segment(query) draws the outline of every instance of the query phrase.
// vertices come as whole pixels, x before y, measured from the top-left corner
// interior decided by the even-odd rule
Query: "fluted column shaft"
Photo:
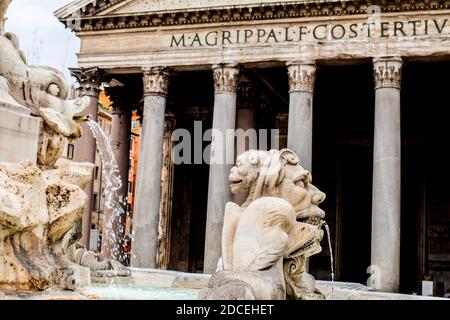
[[[144,108],[138,165],[139,174],[137,180],[135,201],[135,209],[133,215],[133,238],[131,252],[131,266],[136,267],[155,268],[157,255],[158,241],[158,229],[160,210],[161,182],[161,175],[163,155],[163,144],[166,102],[169,84],[169,71],[165,68],[152,68],[144,68]]]

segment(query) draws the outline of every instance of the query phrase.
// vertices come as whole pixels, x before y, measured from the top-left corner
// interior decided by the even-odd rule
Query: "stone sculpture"
[[[204,299],[234,299],[238,298],[275,299],[324,299],[323,295],[316,289],[314,278],[305,271],[305,262],[308,257],[321,251],[320,242],[323,236],[322,228],[324,213],[318,206],[325,198],[325,194],[319,191],[311,182],[311,174],[300,165],[300,160],[294,152],[288,149],[266,151],[250,150],[237,157],[236,166],[232,168],[229,180],[232,193],[249,192],[248,198],[245,203],[240,207],[233,203],[226,204],[222,237],[222,271],[217,272],[210,281],[209,288],[200,295]],[[268,225],[283,215],[292,217],[283,221],[283,227],[278,227],[278,233],[266,229],[260,243],[256,244],[255,232],[262,232],[261,225]],[[288,243],[295,243],[298,247],[294,254],[286,247],[282,255],[280,250],[274,256],[275,248],[281,249],[282,244],[276,245],[278,241],[285,240],[289,239]],[[262,289],[256,279],[264,280],[266,284],[275,281],[277,290]],[[271,262],[266,264],[250,263],[242,264],[241,260],[250,257]],[[287,236],[279,233],[287,225],[292,225],[294,229],[284,229]],[[236,232],[240,229],[242,224],[246,225],[247,232]],[[274,246],[271,251],[263,240],[267,240]],[[276,277],[272,279],[274,274],[267,271],[276,269]],[[279,266],[281,270],[283,282],[280,279]],[[261,222],[263,217],[267,218],[266,222]],[[243,246],[240,244],[250,242]]]
[[[70,165],[63,165],[55,169],[43,171],[27,160],[20,163],[0,163],[0,290],[41,290],[53,286],[61,288],[70,288],[73,284],[66,281],[75,274],[79,278],[74,282],[78,285],[87,280],[81,280],[82,274],[86,272],[76,266],[61,253],[61,242],[64,236],[73,226],[81,216],[88,198],[82,189],[91,178],[92,167],[87,165],[78,166]]]
[[[28,66],[24,55],[19,48],[19,41],[15,35],[4,31],[4,15],[12,0],[2,0],[0,5],[0,106],[6,112],[27,110],[27,114],[43,119],[43,125],[40,131],[38,152],[36,165],[26,159],[19,163],[0,163],[0,290],[41,290],[51,287],[66,289],[74,289],[90,282],[90,270],[114,270],[123,271],[123,267],[88,251],[77,243],[81,236],[77,229],[88,198],[83,189],[92,178],[93,164],[64,161],[60,158],[68,139],[78,138],[81,134],[79,114],[89,105],[89,97],[69,100],[69,85],[61,72],[49,67]]]
[[[5,106],[11,109],[29,109],[31,114],[40,117],[44,120],[44,128],[41,139],[41,150],[38,155],[39,165],[52,167],[60,156],[66,143],[66,138],[78,138],[82,133],[79,125],[73,118],[89,105],[89,98],[85,97],[73,100],[68,99],[70,90],[69,84],[61,72],[50,67],[42,66],[31,66],[27,65],[25,57],[19,46],[19,41],[16,35],[4,32],[4,15],[11,0],[0,2],[0,55],[1,59],[0,68],[0,106]]]

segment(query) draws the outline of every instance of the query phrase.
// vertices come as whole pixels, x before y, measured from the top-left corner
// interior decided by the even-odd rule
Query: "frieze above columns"
[[[168,95],[168,92],[170,80],[170,72],[168,68],[164,67],[142,67],[143,73],[144,91],[144,95],[155,94],[166,96]]]
[[[288,70],[289,92],[302,91],[310,92],[314,92],[314,87],[316,76],[316,63],[313,61],[295,61],[287,63]]]
[[[401,88],[402,67],[403,63],[401,58],[397,56],[393,56],[391,57],[381,57],[373,59],[374,75],[375,89],[382,88]]]
[[[79,86],[77,89],[78,96],[85,96],[98,97],[100,91],[100,87],[104,76],[104,72],[99,68],[94,67],[90,68],[71,68],[70,71],[72,76],[73,76],[78,80]]]
[[[221,93],[236,93],[239,77],[239,69],[238,64],[221,64],[219,65],[213,65],[212,70],[213,68],[214,88],[216,94]]]

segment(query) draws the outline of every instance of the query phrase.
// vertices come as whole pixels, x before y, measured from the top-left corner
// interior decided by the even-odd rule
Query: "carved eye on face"
[[[57,84],[53,83],[52,83],[48,86],[47,90],[47,94],[48,92],[49,94],[57,97],[58,95],[59,97],[60,92],[60,88]]]

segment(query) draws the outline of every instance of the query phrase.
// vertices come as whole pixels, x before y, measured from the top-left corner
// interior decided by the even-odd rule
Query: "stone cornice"
[[[242,7],[232,7],[195,9],[137,13],[125,15],[95,15],[100,12],[120,2],[116,0],[98,0],[96,6],[90,8],[93,4],[91,3],[81,10],[81,17],[60,17],[61,21],[76,32],[136,28],[169,26],[214,23],[259,20],[266,20],[308,17],[321,17],[358,15],[370,13],[372,6],[378,6],[381,13],[442,10],[450,8],[450,0],[431,1],[427,0],[383,0],[363,1],[349,0],[331,1],[303,1],[275,2],[272,4],[250,5]],[[98,5],[104,2],[103,7]]]

